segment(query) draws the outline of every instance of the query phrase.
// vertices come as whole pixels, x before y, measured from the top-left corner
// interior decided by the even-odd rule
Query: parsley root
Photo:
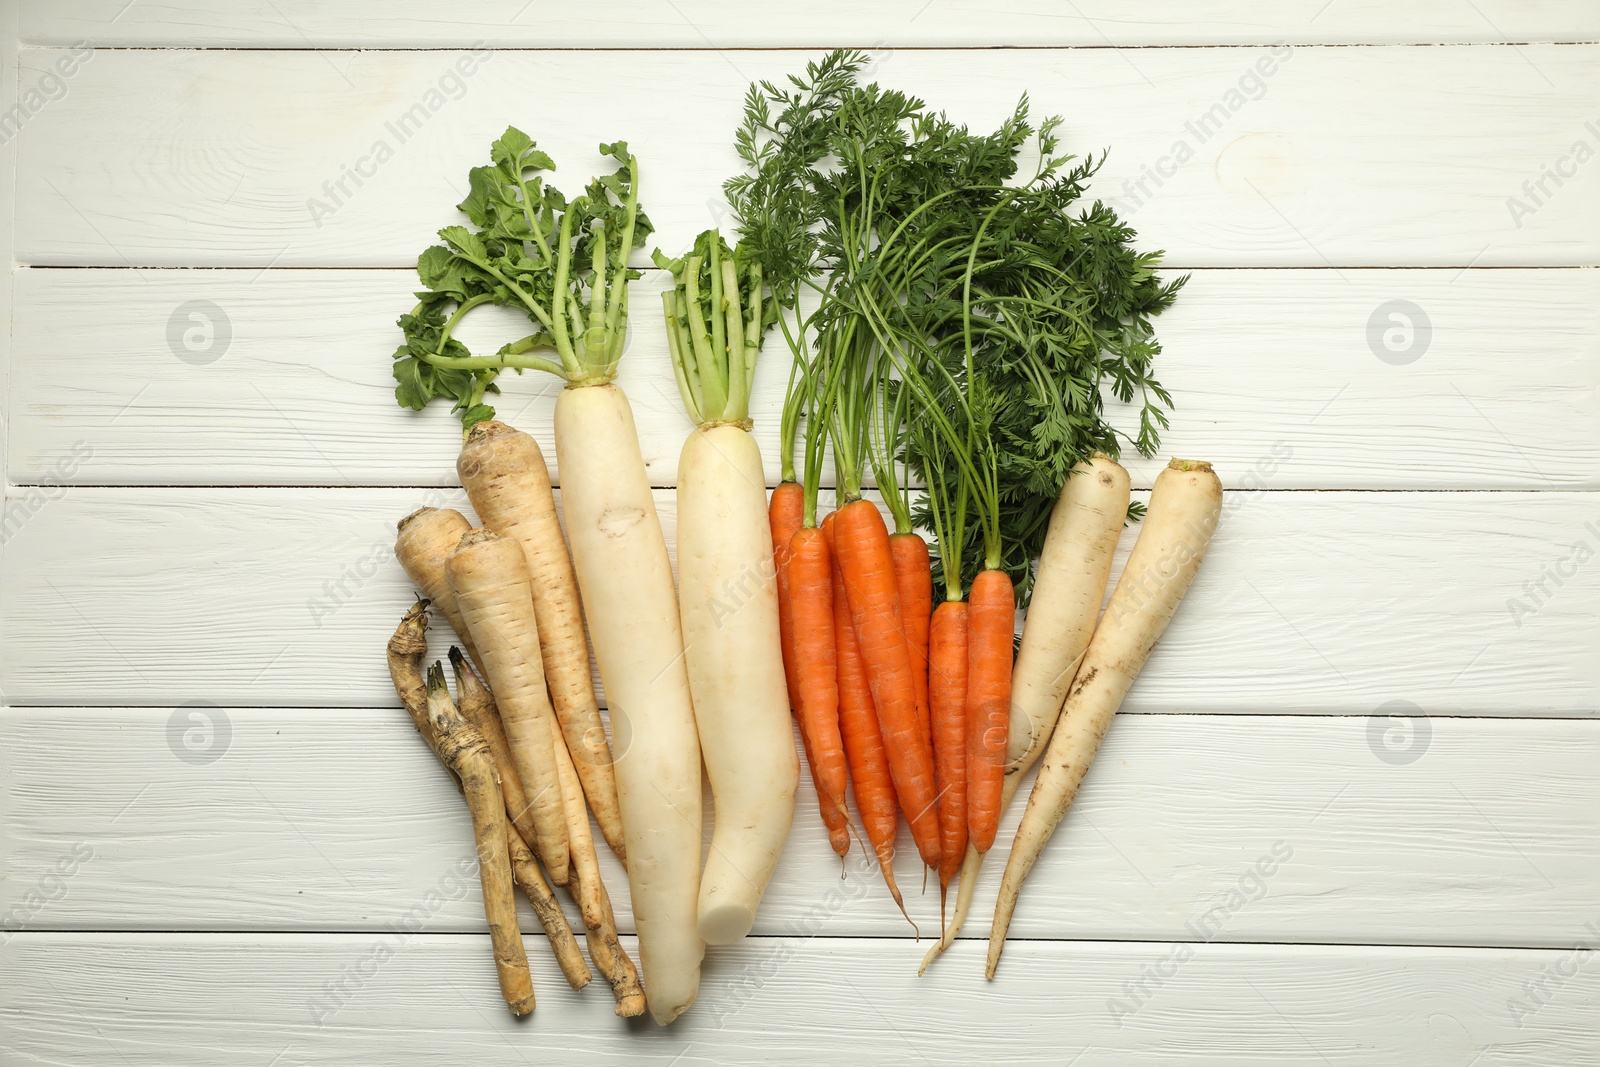
[[[542,671],[537,627],[525,557],[520,544],[483,528],[466,533],[446,565],[449,582],[467,627],[481,651],[489,686],[495,695],[512,758],[528,800],[536,837],[535,849],[556,885],[567,884],[569,856],[565,819],[553,748],[556,727]]]
[[[548,470],[541,449],[532,437],[501,422],[491,420],[474,424],[457,459],[457,472],[484,526],[521,544],[527,559],[545,678],[567,748],[572,752],[584,794],[612,851],[625,862],[625,848],[610,748],[594,691],[577,582],[556,511]]]
[[[986,976],[993,979],[1022,884],[1073,801],[1115,713],[1196,576],[1221,514],[1222,488],[1208,463],[1173,460],[1156,479],[1137,541],[1084,655],[1047,749],[1006,864],[989,941]]]

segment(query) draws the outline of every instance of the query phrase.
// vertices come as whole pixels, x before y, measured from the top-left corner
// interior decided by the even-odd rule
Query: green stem
[[[688,415],[697,425],[703,422],[698,391],[698,382],[691,383],[689,376],[690,371],[682,347],[679,322],[679,302],[681,298],[677,289],[662,292],[662,300],[670,355],[677,384]]]
[[[624,325],[627,301],[628,262],[634,242],[639,196],[639,171],[637,157],[630,156],[628,164],[629,176],[628,195],[624,204],[626,221],[621,238],[620,250],[611,287],[611,292],[605,321],[617,351],[612,358],[612,363],[620,358],[621,338],[625,337]]]
[[[736,265],[731,258],[721,259],[721,304],[724,309],[727,369],[727,390],[728,398],[723,415],[724,421],[741,422],[748,418],[750,385],[749,378],[751,363],[745,348],[744,319],[741,304]],[[759,301],[760,295],[757,287],[754,300]],[[717,317],[713,303],[713,318]]]
[[[441,331],[440,339],[435,349],[435,355],[442,355],[455,327],[464,315],[474,308],[493,299],[493,294],[480,294],[460,303]]]
[[[533,202],[526,184],[522,177],[522,172],[520,166],[517,171],[516,181],[521,192],[523,212],[535,241],[547,263],[551,258],[551,251],[542,232],[542,225],[531,208]]]
[[[540,357],[501,355],[478,357],[454,357],[431,354],[423,357],[424,361],[441,369],[464,370],[509,369],[529,369],[545,371],[562,377],[566,376],[564,368],[554,361]]]
[[[570,269],[573,209],[575,205],[569,205],[562,215],[552,303],[553,321],[552,326],[557,348],[563,366],[567,371],[567,377],[571,380],[581,375],[583,369],[574,350],[567,315],[568,284]]]

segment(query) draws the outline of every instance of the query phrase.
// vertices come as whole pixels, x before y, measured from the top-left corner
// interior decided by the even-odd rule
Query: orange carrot
[[[821,530],[813,527],[799,529],[792,539],[787,567],[792,611],[796,686],[799,697],[799,716],[822,815],[833,850],[842,857],[849,851],[848,819],[844,805],[847,771],[840,730],[834,626],[832,565],[826,538]]]
[[[967,846],[966,711],[968,665],[968,604],[946,600],[934,611],[931,621],[929,698],[931,706],[941,848],[939,869],[942,921],[944,910],[944,899],[950,880],[963,861]]]
[[[925,865],[937,867],[941,856],[931,740],[922,728],[907,643],[900,624],[893,562],[885,523],[875,504],[858,499],[837,510],[835,531],[838,560],[868,676],[897,797]]]
[[[783,481],[773,490],[769,505],[769,515],[778,595],[781,650],[792,710],[798,715],[799,699],[797,683],[798,677],[793,648],[793,628],[786,565],[793,537],[803,524],[804,490],[797,481]]]
[[[851,618],[842,572],[835,566],[833,588],[840,726],[858,811],[892,897],[905,915],[906,909],[894,877],[893,861],[898,821],[897,802],[865,666]],[[835,511],[824,520],[823,529],[831,550],[835,542]]]
[[[1004,570],[986,569],[978,574],[969,590],[967,704],[967,815],[969,840],[980,855],[992,846],[997,831],[1005,769],[1010,710],[1015,602],[1012,582]]]
[[[892,534],[889,539],[904,632],[907,640],[920,716],[931,743],[931,713],[928,676],[929,635],[933,595],[929,551],[926,543],[920,535],[912,532]]]

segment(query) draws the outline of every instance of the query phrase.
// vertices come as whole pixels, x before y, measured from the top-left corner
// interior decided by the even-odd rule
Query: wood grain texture
[[[1532,5],[1508,0],[1448,0],[1398,6],[1377,0],[1293,0],[1266,8],[1246,0],[1149,0],[1134,7],[1109,0],[1083,0],[1063,6],[1043,0],[1012,0],[1001,6],[970,0],[892,0],[865,5],[838,0],[754,7],[729,0],[680,0],[663,6],[604,0],[575,9],[548,2],[485,0],[445,12],[423,0],[388,2],[382,19],[316,0],[277,0],[266,7],[244,1],[144,0],[128,9],[124,0],[89,0],[69,5],[29,2],[23,6],[22,38],[31,43],[68,44],[85,39],[97,44],[135,46],[277,47],[462,47],[484,39],[500,47],[744,47],[1106,45],[1405,42],[1498,44],[1509,41],[1592,41],[1600,37],[1600,15],[1591,4],[1570,0]]]
[[[1370,714],[1389,701],[1408,700],[1432,714],[1587,715],[1600,711],[1600,618],[1592,609],[1600,594],[1600,493],[1231,492],[1205,567],[1127,702],[1128,711]],[[81,488],[13,492],[0,575],[6,610],[0,624],[0,687],[10,704],[175,704],[191,698],[242,706],[383,706],[392,692],[378,654],[412,592],[392,554],[394,522],[421,504],[467,507],[460,490]],[[676,511],[670,491],[656,491],[669,547],[673,544]],[[1118,568],[1137,531],[1125,530]]]
[[[625,138],[643,161],[641,193],[667,250],[675,253],[726,212],[718,190],[737,165],[730,142],[749,81],[787,76],[807,57],[796,52],[508,52],[103,50],[79,65],[66,93],[31,116],[19,139],[16,258],[23,263],[76,265],[401,266],[412,262],[465,193],[465,174],[509,122],[524,125],[558,161],[568,188],[600,165],[593,146],[602,138]],[[1579,167],[1526,217],[1514,217],[1506,202],[1562,158],[1600,121],[1600,46],[1535,45],[1522,48],[1210,48],[999,52],[898,51],[874,72],[886,84],[930,95],[960,120],[992,126],[1028,91],[1037,113],[1067,112],[1066,144],[1083,152],[1115,148],[1092,191],[1128,209],[1146,247],[1165,248],[1178,266],[1561,265],[1600,262],[1600,167]],[[39,81],[64,53],[39,48],[22,54],[22,84]],[[94,166],[62,166],[95,144]]]
[[[1072,1065],[1573,1065],[1599,1062],[1600,826],[1600,564],[1600,271],[1600,245],[1600,166],[1548,177],[1600,134],[1600,9],[1590,0],[1196,2],[902,0],[737,7],[730,1],[433,4],[401,0],[372,11],[310,0],[28,0],[0,7],[0,110],[33,91],[20,135],[0,128],[0,244],[20,268],[0,291],[5,316],[0,648],[0,1062],[21,1064],[806,1063],[848,1060]],[[524,125],[556,154],[569,188],[595,168],[594,142],[624,136],[644,158],[644,197],[668,252],[727,215],[719,190],[744,87],[838,44],[872,48],[873,76],[990,126],[1027,89],[1038,113],[1065,112],[1070,147],[1115,150],[1096,184],[1175,268],[1202,267],[1162,329],[1164,380],[1181,402],[1164,450],[1216,461],[1231,491],[1214,551],[1024,897],[997,983],[978,973],[998,864],[985,873],[965,940],[920,980],[918,946],[856,852],[842,873],[822,838],[809,785],[755,939],[711,954],[699,1006],[670,1031],[616,1023],[603,987],[572,993],[524,913],[541,1010],[520,1026],[499,1010],[462,804],[397,709],[377,655],[411,593],[390,554],[394,520],[421,503],[461,507],[448,413],[395,410],[386,368],[415,255],[455,213],[467,170],[508,122]],[[685,428],[648,301],[661,282],[645,278],[637,341],[625,367],[655,485],[672,486]],[[1411,363],[1378,350],[1392,300],[1410,300],[1430,317],[1429,346]],[[196,299],[228,316],[229,344],[214,362],[182,342]],[[553,389],[511,378],[501,412],[546,435]],[[768,362],[755,403],[771,478],[781,356]],[[936,924],[906,836],[899,873],[926,932]],[[324,189],[371,160],[380,139],[395,153],[352,189]],[[46,79],[78,41],[101,46],[58,85]],[[628,927],[627,883],[607,856],[606,878]],[[671,544],[674,510],[666,488],[656,496]]]
[[[107,1063],[169,1067],[222,1063],[352,1064],[522,1063],[670,1064],[755,1063],[804,1065],[854,1059],[867,1047],[880,1063],[955,1063],[974,1034],[994,1063],[1086,1067],[1179,1062],[1197,1067],[1373,1067],[1381,1064],[1576,1065],[1599,1058],[1600,977],[1570,950],[1512,951],[1338,947],[1297,949],[1292,956],[1270,946],[1209,946],[1174,968],[1168,945],[1016,942],[996,983],[980,978],[981,944],[963,942],[941,967],[918,979],[909,944],[821,938],[760,939],[708,955],[700,1003],[668,1031],[619,1023],[598,983],[578,994],[567,989],[548,954],[529,941],[540,1007],[525,1024],[493,1008],[495,991],[486,938],[463,935],[216,935],[20,934],[0,954],[9,980],[0,989],[0,1029],[14,1064]],[[1515,1016],[1507,1007],[1525,997],[1524,984],[1558,968],[1569,969],[1533,1014]],[[1142,982],[1149,994],[1133,1013],[1117,1013],[1124,989]]]
[[[1020,938],[1211,942],[1377,943],[1564,947],[1595,916],[1591,888],[1600,878],[1600,722],[1439,718],[1415,725],[1386,719],[1146,715],[1117,722],[1077,804],[1028,883],[1012,933]],[[6,818],[0,826],[0,915],[29,930],[382,931],[472,859],[471,827],[459,796],[399,710],[194,708],[13,710],[0,713],[0,764],[10,785]],[[913,937],[858,848],[841,867],[827,843],[809,782],[804,782],[792,835],[757,920],[756,934]],[[428,932],[478,932],[484,919],[474,879],[428,915]],[[1023,804],[1017,803],[1001,828],[996,860],[982,875],[967,936],[984,938],[1004,855]],[[897,873],[923,932],[938,929],[936,893],[917,895],[921,863],[903,829]],[[601,857],[622,930],[632,931],[627,879],[607,852]],[[47,906],[29,908],[62,859],[91,852]],[[1397,730],[1391,751],[1373,734]],[[907,960],[916,949],[904,944],[890,958]],[[525,908],[524,929],[540,930]]]
[[[1159,375],[1178,401],[1163,452],[1211,459],[1229,485],[1251,488],[1597,488],[1600,473],[1600,272],[1580,270],[1246,270],[1197,270],[1174,308],[1159,319]],[[455,485],[456,420],[442,402],[419,414],[394,405],[389,359],[401,335],[394,325],[417,283],[411,270],[21,270],[10,394],[10,471],[13,482],[38,484]],[[654,270],[635,284],[635,319],[621,376],[637,416],[649,476],[659,486],[675,485],[681,444],[688,431],[655,308],[665,277]],[[779,476],[777,427],[790,358],[780,336],[772,337],[759,364],[752,408],[769,484]],[[552,411],[561,383],[546,374],[503,375],[500,415],[535,435],[553,466]],[[488,308],[468,319],[460,334],[476,351],[492,351],[518,328],[515,315]],[[1129,457],[1136,484],[1148,485],[1162,462]],[[94,450],[92,459],[63,468],[80,442]],[[1137,420],[1113,399],[1112,418],[1129,429]]]

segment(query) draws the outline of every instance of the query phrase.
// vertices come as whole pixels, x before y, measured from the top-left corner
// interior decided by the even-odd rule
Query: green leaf
[[[480,403],[468,406],[461,413],[461,420],[464,431],[470,431],[475,424],[493,419],[495,415],[495,409],[488,405]]]
[[[518,164],[524,156],[535,148],[535,141],[525,133],[513,126],[508,126],[500,138],[492,143],[490,151],[491,158],[497,165]]]
[[[421,377],[421,371],[427,366],[413,356],[408,355],[393,364],[393,376],[396,382],[395,397],[400,406],[414,410],[422,410],[433,396],[432,391]],[[401,352],[407,351],[402,347]]]
[[[449,226],[438,231],[438,236],[457,253],[476,263],[486,263],[490,258],[482,237],[460,226]]]
[[[625,205],[632,173],[608,175],[590,182],[590,197],[570,201],[540,173],[555,170],[554,161],[523,131],[509,126],[490,148],[490,165],[470,168],[467,195],[457,206],[471,225],[447,226],[438,232],[444,244],[430,247],[417,258],[418,276],[425,288],[415,294],[417,306],[397,319],[405,341],[394,353],[395,400],[406,408],[419,409],[440,396],[451,398],[466,427],[494,415],[482,398],[499,390],[494,378],[509,365],[521,373],[527,351],[555,346],[549,325],[555,315],[565,316],[573,298],[587,312],[595,243],[604,242],[608,271],[623,263],[622,235],[632,221],[635,245],[642,245],[651,225],[639,211],[631,221]],[[534,332],[502,345],[495,356],[473,360],[489,365],[468,370],[450,364],[474,355],[452,334],[458,322],[485,303],[522,310],[534,326]],[[562,372],[569,377],[612,373],[626,330],[626,317],[590,328],[586,322],[568,324],[582,367],[572,363],[574,352],[568,350]],[[554,279],[560,260],[569,263],[570,293],[554,293]],[[602,149],[625,166],[631,159],[622,141]],[[560,247],[562,216],[572,211],[569,247]],[[536,369],[549,369],[559,364],[539,356]],[[637,271],[625,270],[624,277],[637,278]]]
[[[498,216],[497,208],[505,199],[501,172],[493,166],[473,167],[469,172],[469,194],[456,208],[465,213],[475,226],[490,227]]]

